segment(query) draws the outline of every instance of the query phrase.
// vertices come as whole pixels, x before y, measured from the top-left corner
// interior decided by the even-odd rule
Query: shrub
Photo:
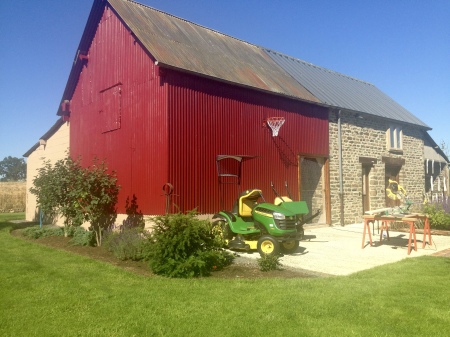
[[[59,227],[44,227],[40,228],[40,226],[32,226],[34,227],[29,227],[24,230],[23,233],[24,236],[30,238],[37,239],[42,237],[59,236],[63,236],[64,232],[63,228]]]
[[[133,260],[137,261],[142,260],[146,260],[148,255],[148,247],[151,243],[148,239],[148,234],[139,228],[123,228],[122,230],[114,232],[115,231],[108,231],[104,236],[104,246],[108,251],[112,252],[114,256],[122,260]]]
[[[81,227],[74,227],[74,229],[69,236],[73,237],[72,238],[69,242],[73,245],[82,246],[95,246],[96,242],[96,240],[95,233],[92,231],[88,231]]]
[[[68,157],[58,161],[52,166],[48,160],[38,171],[38,175],[34,179],[30,192],[36,195],[37,202],[46,216],[60,215],[64,217],[65,226],[66,230],[72,226],[79,227],[85,222],[90,222],[92,229],[95,233],[98,247],[102,242],[102,232],[116,220],[116,206],[119,189],[115,172],[109,173],[105,163],[94,160],[93,165],[89,167],[82,167],[80,159],[75,161]]]
[[[259,266],[261,271],[266,272],[264,271],[278,270],[282,270],[282,265],[280,261],[280,255],[274,254],[276,255],[270,255],[266,254],[257,259],[257,262]]]
[[[439,203],[435,202],[424,204],[424,213],[426,213],[429,218],[431,228],[440,229],[445,229],[450,230],[450,201],[444,202]]]
[[[203,276],[208,276],[213,270],[219,270],[232,263],[233,255],[221,248],[211,231],[211,226],[209,221],[196,219],[196,213],[193,211],[186,214],[175,214],[157,217],[155,219],[155,226],[151,236],[151,244],[149,248],[150,267],[155,274],[171,277],[185,278]]]

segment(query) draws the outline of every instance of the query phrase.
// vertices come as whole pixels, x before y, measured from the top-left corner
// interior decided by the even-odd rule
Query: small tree
[[[37,196],[37,203],[45,214],[49,216],[53,216],[60,215],[64,217],[65,233],[72,226],[80,226],[85,220],[85,216],[81,211],[81,207],[78,201],[80,194],[80,189],[83,179],[83,170],[78,161],[74,161],[68,157],[58,161],[52,166],[50,162],[46,161],[43,166],[39,168],[37,176],[33,179],[33,186],[29,191]]]
[[[96,234],[97,245],[100,246],[102,241],[102,230],[110,226],[115,220],[117,215],[115,206],[117,202],[118,192],[120,187],[116,185],[117,179],[114,172],[108,175],[106,166],[104,162],[99,163],[95,161],[91,167],[83,168],[79,160],[75,161],[68,157],[56,162],[53,167],[48,161],[38,170],[38,174],[33,181],[34,186],[29,191],[37,196],[37,203],[46,215],[60,215],[64,217],[64,223],[66,231],[72,226],[79,227],[85,222],[90,222],[91,228]]]
[[[101,247],[102,239],[102,232],[113,224],[117,216],[117,211],[116,206],[118,198],[118,194],[120,187],[116,185],[117,180],[114,171],[112,175],[108,174],[104,161],[98,165],[94,165],[90,168],[84,170],[84,181],[83,196],[80,200],[80,204],[87,215],[86,220],[91,223],[91,228],[96,234],[97,245]]]

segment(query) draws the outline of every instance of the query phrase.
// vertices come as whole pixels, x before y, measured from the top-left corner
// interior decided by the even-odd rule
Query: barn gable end
[[[136,194],[139,205],[153,213],[162,213],[162,207],[152,207],[143,205],[155,205],[160,199],[160,187],[167,179],[167,164],[168,132],[167,127],[166,88],[151,57],[141,46],[109,6],[105,6],[97,28],[86,54],[71,101],[70,111],[71,129],[71,156],[75,158],[80,156],[85,165],[89,165],[94,158],[105,159],[110,169],[116,170],[121,188],[119,200],[119,211],[124,212],[125,200]]]
[[[186,211],[196,208],[198,212],[206,215],[220,210],[215,157],[221,154],[247,154],[261,157],[245,166],[242,188],[259,187],[266,190],[272,199],[270,180],[281,186],[287,179],[294,190],[298,190],[298,153],[312,153],[326,157],[328,153],[328,130],[327,109],[277,94],[271,94],[248,86],[233,85],[222,79],[209,78],[190,72],[183,72],[173,67],[165,68],[155,64],[155,57],[145,49],[114,9],[107,4],[98,20],[97,28],[89,44],[85,41],[79,44],[90,45],[77,62],[82,63],[72,95],[64,98],[70,99],[71,142],[71,156],[82,158],[86,166],[93,158],[106,159],[109,169],[116,170],[121,188],[119,202],[119,212],[124,213],[125,200],[135,195],[139,206],[145,214],[162,214],[165,210],[165,200],[160,187],[169,182],[175,187],[173,199],[177,210]],[[262,128],[263,120],[275,116],[286,117],[286,122],[277,140],[272,136],[268,128]],[[226,194],[229,205],[236,196],[236,188],[230,188]]]

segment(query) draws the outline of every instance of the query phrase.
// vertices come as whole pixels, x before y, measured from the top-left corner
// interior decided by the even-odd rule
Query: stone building
[[[428,134],[424,139],[424,161],[425,183],[425,195],[428,201],[433,201],[440,202],[444,201],[449,202],[449,166],[448,168],[449,160],[443,151]]]
[[[385,191],[390,179],[395,180],[405,188],[411,201],[418,202],[423,201],[425,186],[424,155],[424,141],[432,138],[427,133],[431,128],[372,84],[303,61],[271,50],[266,50],[270,57],[329,108],[329,189],[332,224],[348,224],[362,221],[363,214],[370,210],[398,206],[399,202],[388,198]],[[327,184],[316,185],[320,189]],[[325,182],[327,173],[323,172]]]

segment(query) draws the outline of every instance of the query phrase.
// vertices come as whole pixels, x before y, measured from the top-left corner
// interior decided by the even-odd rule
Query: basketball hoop
[[[273,137],[278,136],[278,134],[279,130],[284,123],[285,122],[285,118],[283,117],[268,117],[265,122],[267,126],[268,125],[271,128]]]

